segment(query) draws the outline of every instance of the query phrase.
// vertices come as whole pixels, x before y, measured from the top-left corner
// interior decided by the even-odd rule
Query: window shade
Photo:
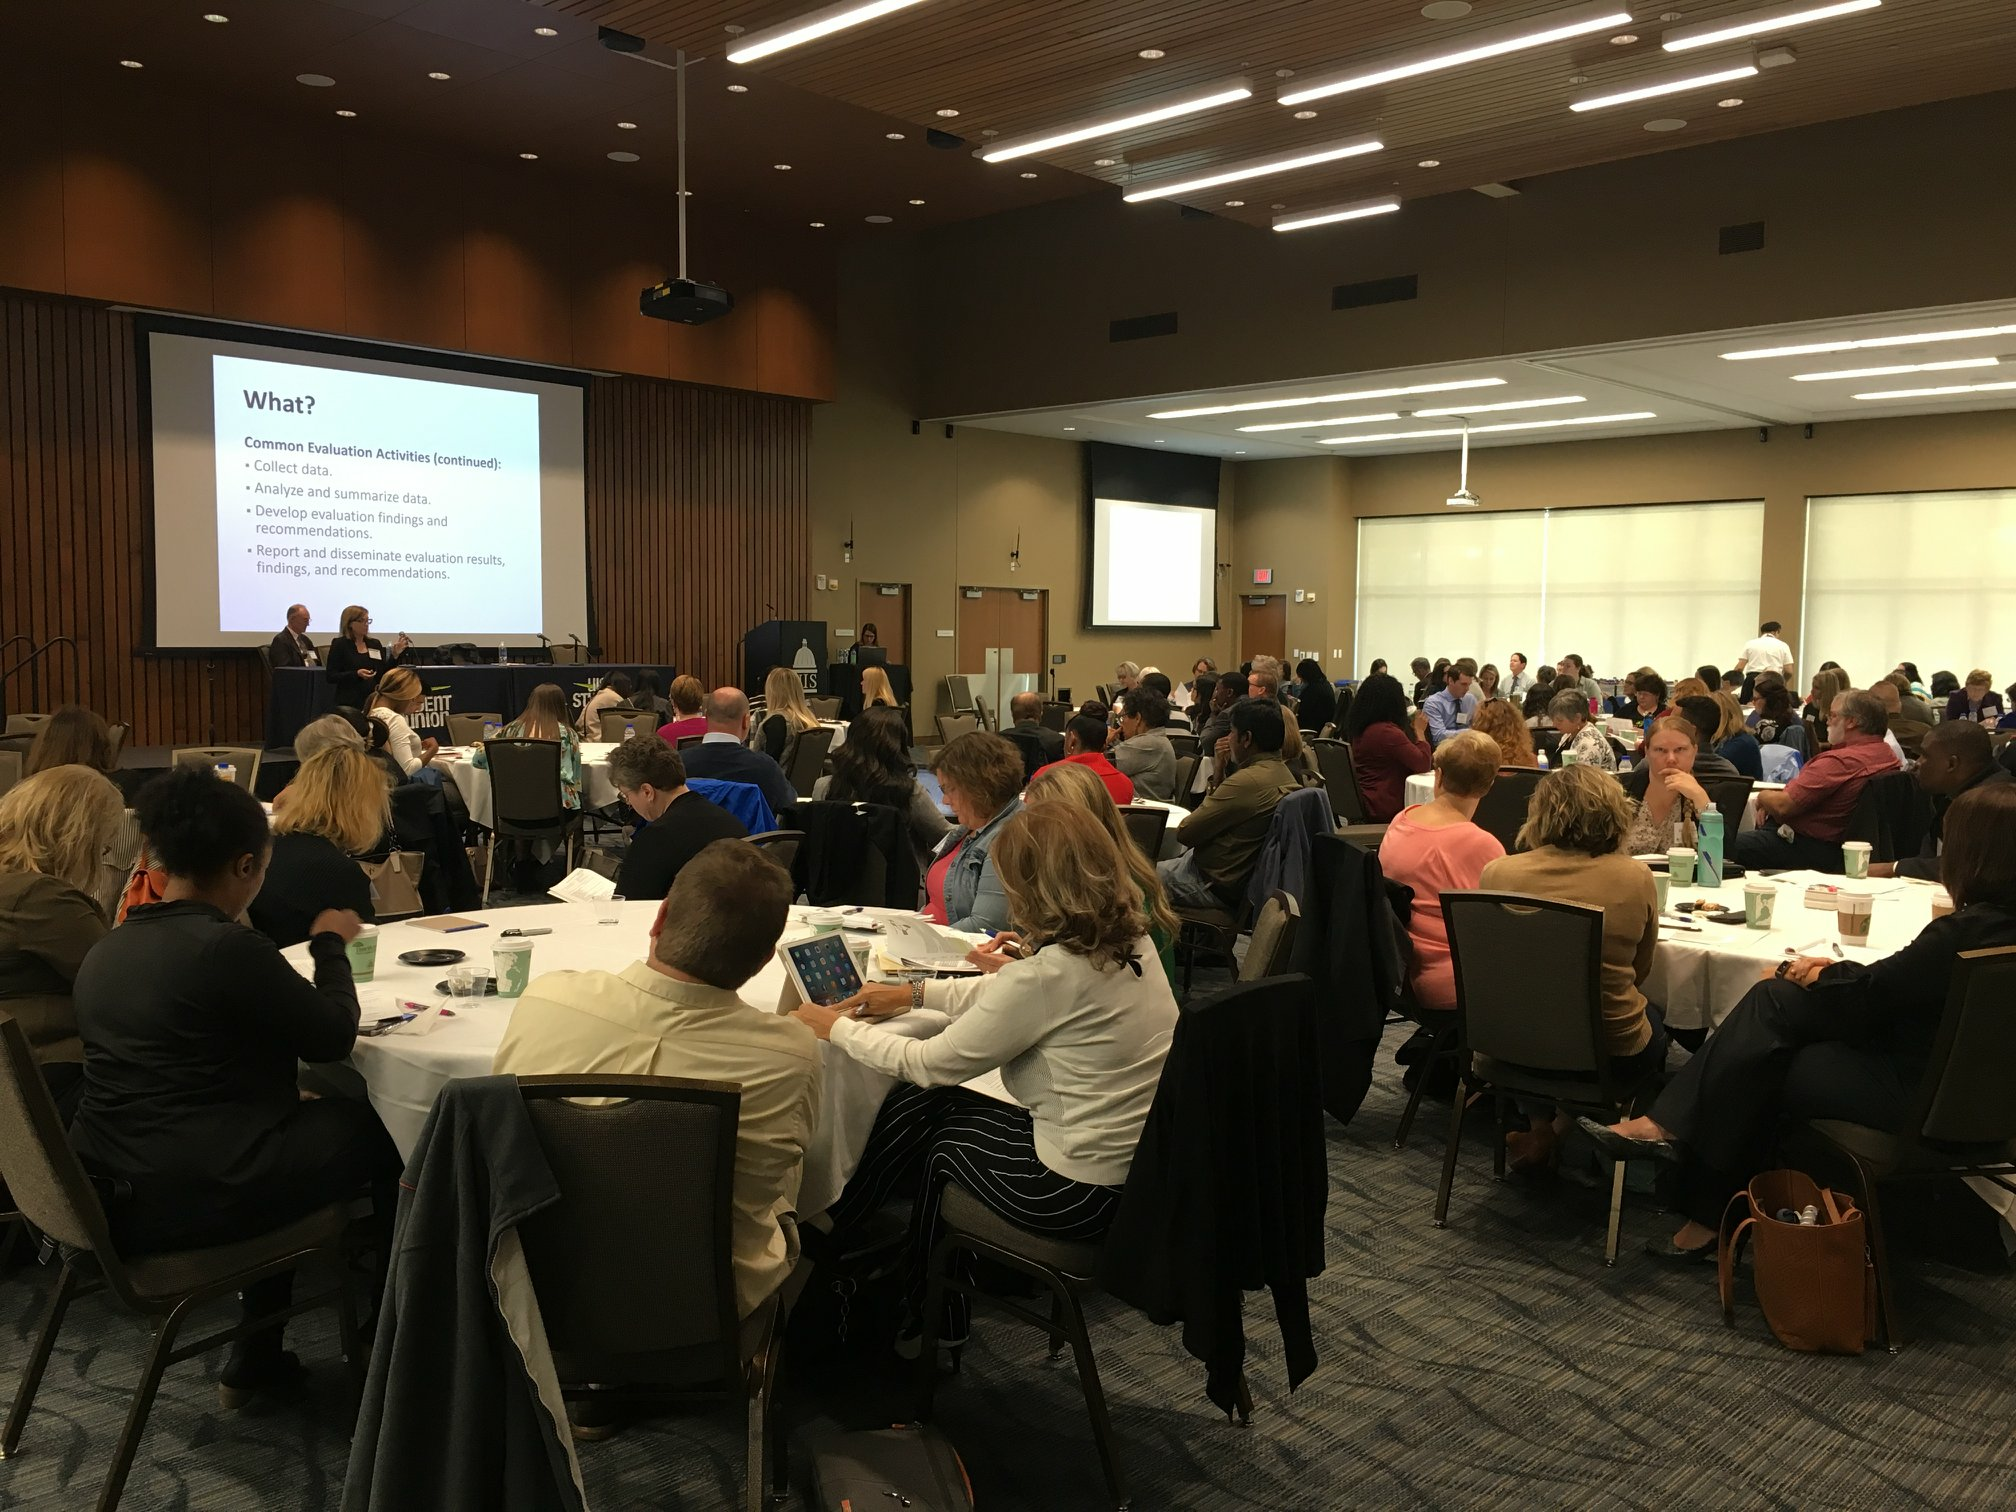
[[[1359,667],[1381,656],[1402,679],[1413,656],[1471,656],[1503,666],[1505,654],[1536,641],[1542,598],[1544,518],[1539,512],[1499,512],[1459,516],[1367,519],[1359,521],[1356,626]]]

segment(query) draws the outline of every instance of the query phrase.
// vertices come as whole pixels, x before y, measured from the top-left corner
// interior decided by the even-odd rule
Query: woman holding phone
[[[389,652],[379,640],[370,636],[371,615],[366,607],[354,605],[345,607],[340,618],[339,635],[330,647],[324,675],[336,687],[335,700],[338,705],[360,709],[365,707],[378,677],[410,649],[412,643],[403,632],[396,638]]]

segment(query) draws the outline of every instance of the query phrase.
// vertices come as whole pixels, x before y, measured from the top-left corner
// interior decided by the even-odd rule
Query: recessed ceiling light
[[[1948,386],[1860,393],[1853,396],[1856,400],[1869,401],[1907,400],[1954,396],[1987,392],[2016,391],[2016,380],[1980,384]]]
[[[449,73],[441,71],[431,71],[426,75],[429,79],[437,81],[448,81],[452,77]]]
[[[1318,428],[1331,426],[1389,422],[1402,419],[1400,412],[1385,412],[1360,415],[1258,424],[1237,427],[1241,433],[1257,433]]]
[[[1588,82],[1588,76],[1585,74],[1578,73],[1569,75],[1567,80],[1570,84],[1579,85],[1584,84]]]
[[[925,200],[921,198],[913,198],[909,200],[909,204],[913,206],[922,206],[926,204]]]
[[[534,34],[538,36],[550,38],[558,35],[557,29],[545,26],[534,27]]]
[[[956,118],[961,112],[955,108],[940,108],[934,113],[941,118]]]
[[[1636,43],[1640,38],[1635,34],[1625,33],[1612,36],[1609,40],[1613,46],[1628,46]]]
[[[529,161],[534,161],[538,160],[539,154],[532,152],[522,152],[518,154],[521,159]]]
[[[1286,399],[1241,402],[1233,404],[1151,413],[1145,418],[1174,419],[1352,402],[1361,400],[1399,397],[1419,393],[1446,392],[1504,385],[1506,380],[1496,377],[1443,381],[1433,383],[1343,392]]]
[[[1076,426],[1063,426],[1061,430],[1068,432],[1072,432],[1076,430]]]
[[[1298,120],[1305,120],[1317,118],[1318,112],[1306,109],[1294,112],[1294,118]]]
[[[1478,32],[1456,46],[1445,46],[1382,63],[1319,76],[1277,93],[1277,101],[1285,106],[1364,89],[1611,28],[1630,22],[1629,12],[1606,0],[1600,0],[1511,25]]]
[[[1033,171],[1024,171],[1020,173],[1019,177],[1026,180],[1033,180],[1039,176]]]
[[[1165,50],[1157,48],[1140,49],[1137,56],[1145,60],[1160,60],[1166,56]]]
[[[777,171],[791,171],[792,165],[785,163],[773,164],[773,169]]]
[[[742,84],[731,84],[726,87],[728,92],[741,94],[749,92],[749,86]]]
[[[304,73],[296,76],[296,81],[306,86],[320,88],[333,87],[336,81],[330,76],[314,73]],[[128,66],[139,66],[137,63]]]
[[[335,113],[338,117],[345,118],[354,118],[358,115],[356,111],[348,109],[338,109]]]
[[[1718,107],[1727,109],[1741,106],[1745,101],[1739,97],[1729,97],[1717,101]]]
[[[826,223],[822,221],[814,221],[807,224],[814,229],[825,229]]]
[[[1159,445],[1166,444],[1166,440],[1158,438],[1153,443]]]
[[[739,24],[730,23],[723,26],[724,33],[733,36],[742,36],[748,28]]]
[[[618,121],[616,124],[618,129],[629,130],[634,130],[638,129],[637,123],[628,121]]]
[[[1471,13],[1474,7],[1468,0],[1432,0],[1422,7],[1420,13],[1425,18],[1433,20],[1444,20],[1459,19]]]
[[[1668,11],[1662,13],[1659,19],[1663,22],[1674,22],[1683,19],[1683,13],[1676,11]]]
[[[1742,360],[1811,355],[1863,349],[1903,346],[1959,340],[1981,339],[2016,334],[2016,324],[1986,327],[1965,328],[1891,336],[1803,344],[1772,348],[1739,350],[1720,354],[1724,360]]]
[[[144,67],[143,63],[137,60],[126,59],[120,61],[120,66],[129,69],[140,69]]]
[[[728,62],[746,63],[872,20],[916,4],[920,0],[843,0],[788,22],[749,35],[727,52]],[[729,34],[740,34],[743,28],[730,25]]]
[[[1584,396],[1572,395],[1535,399],[1421,409],[1413,412],[1415,418],[1428,418],[1551,407],[1588,402]]]
[[[1285,157],[1273,157],[1250,160],[1202,177],[1154,184],[1123,196],[1126,202],[1133,203],[1182,194],[1223,184],[1381,151],[1384,145],[1378,138],[1357,138]]]
[[[633,152],[613,151],[606,154],[607,158],[612,161],[622,163],[630,163],[640,161],[639,155]]]
[[[1118,164],[1120,160],[1109,157],[1102,157],[1094,160],[1094,166],[1105,167],[1112,167]]]
[[[1883,0],[1807,0],[1785,4],[1681,28],[1663,35],[1661,41],[1664,51],[1676,52],[1775,31],[1798,25],[1878,8]]]
[[[1199,113],[1252,97],[1252,90],[1245,80],[1225,80],[1199,91],[1194,90],[1156,97],[1123,111],[1000,142],[979,154],[983,162],[1005,161],[1097,138],[1109,137],[1135,128]]]
[[[892,131],[885,133],[885,139],[893,141],[899,141],[907,139],[905,133]]]
[[[1232,455],[1247,455],[1246,451],[1242,449],[1243,450],[1235,450]]]
[[[1793,381],[1806,382],[1868,378],[1934,371],[1946,371],[2000,366],[1999,358],[1991,356],[1913,364],[1890,365],[1842,370],[1831,370],[1792,375]]]
[[[1757,65],[1748,58],[1703,61],[1703,66],[1646,80],[1620,88],[1614,87],[1573,100],[1569,107],[1572,112],[1580,113],[1757,76]]]
[[[1441,166],[1441,160],[1437,159],[1430,158],[1421,160],[1417,163],[1417,167],[1424,169],[1431,169]]]
[[[1246,202],[1241,199],[1233,199],[1225,202],[1226,206],[1230,208],[1239,208],[1244,206]]]
[[[202,19],[209,23],[218,24],[227,24],[230,18],[222,13],[204,13]]]
[[[1656,412],[1630,412],[1568,419],[1501,423],[1467,427],[1469,435],[1523,431],[1574,426],[1629,422],[1657,418]],[[1467,429],[1460,427],[1372,434],[1320,439],[1318,445],[1351,445],[1459,436]]]
[[[1271,226],[1277,233],[1360,219],[1397,212],[1401,202],[1395,197],[1388,196],[1367,200],[1363,200],[1306,211],[1297,211],[1275,217]]]
[[[881,225],[891,223],[892,217],[885,215],[868,215],[863,218],[867,223]]]
[[[1688,124],[1686,120],[1678,118],[1659,118],[1644,123],[1644,129],[1653,132],[1664,133],[1677,131],[1682,129]]]

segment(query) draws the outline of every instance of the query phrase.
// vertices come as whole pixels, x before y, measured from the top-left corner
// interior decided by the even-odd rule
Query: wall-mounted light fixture
[[[1009,568],[1011,573],[1019,570],[1020,548],[1020,532],[1018,531],[1015,544],[1011,551],[1009,558]]]
[[[854,527],[850,518],[848,537],[843,542],[843,562],[851,564],[853,555],[854,545],[853,535]]]

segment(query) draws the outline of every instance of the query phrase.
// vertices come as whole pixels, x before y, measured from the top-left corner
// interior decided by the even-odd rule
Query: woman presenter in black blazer
[[[371,621],[368,609],[354,605],[343,609],[338,636],[329,647],[326,675],[334,687],[337,705],[360,709],[365,707],[379,674],[396,662],[410,649],[410,640],[402,632],[388,652],[381,642],[368,634]]]

